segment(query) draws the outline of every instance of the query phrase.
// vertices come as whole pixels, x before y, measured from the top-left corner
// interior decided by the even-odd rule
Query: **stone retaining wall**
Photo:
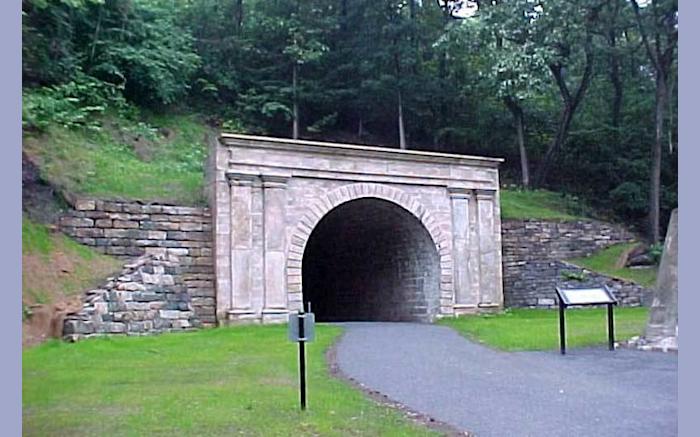
[[[212,326],[216,324],[216,295],[214,283],[213,242],[211,215],[208,208],[174,206],[133,202],[104,201],[91,199],[72,199],[73,208],[58,221],[61,230],[78,241],[103,253],[130,260],[143,255],[176,256],[178,261],[177,273],[172,274],[174,281],[185,286],[195,321],[189,321],[191,326]],[[532,220],[509,220],[502,223],[504,289],[505,307],[548,307],[555,304],[554,286],[582,286],[566,279],[566,272],[577,272],[573,276],[580,274],[582,269],[562,261],[567,259],[585,256],[610,245],[634,240],[634,236],[622,227],[598,221],[583,221],[563,222]],[[623,305],[646,304],[647,290],[636,284],[588,272],[586,276],[586,284],[606,282],[615,292]],[[133,303],[142,303],[136,298]]]
[[[98,251],[124,259],[132,259],[146,254],[163,256],[172,255],[178,258],[179,269],[175,277],[185,285],[195,314],[204,327],[216,325],[215,310],[215,296],[211,215],[208,208],[175,206],[132,202],[104,201],[92,199],[70,199],[74,209],[67,212],[59,221],[61,231],[83,244],[91,247]]]
[[[589,285],[607,283],[609,287],[615,291],[622,304],[632,306],[646,303],[645,296],[647,292],[643,287],[627,281],[623,281],[590,272],[583,274],[587,277],[583,282],[567,280],[565,272],[581,273],[582,269],[561,261],[568,259],[587,256],[598,250],[614,244],[633,241],[635,236],[621,226],[591,220],[564,222],[533,220],[510,220],[502,222],[503,266],[504,276],[504,297],[506,307],[548,307],[555,304],[555,286],[581,287]]]
[[[194,310],[193,301],[184,282],[179,258],[173,254],[161,255],[149,255],[141,257],[125,265],[119,276],[107,279],[105,286],[87,292],[83,298],[83,308],[78,313],[70,314],[66,317],[63,327],[64,338],[72,341],[91,336],[113,334],[144,335],[169,331],[179,331],[202,326],[202,322],[197,316]]]

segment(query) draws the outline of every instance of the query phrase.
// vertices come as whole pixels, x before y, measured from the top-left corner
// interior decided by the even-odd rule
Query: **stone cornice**
[[[458,187],[452,187],[448,186],[447,189],[448,193],[451,198],[462,199],[472,199],[474,190],[468,188]]]
[[[410,150],[402,150],[383,147],[300,140],[224,133],[220,135],[219,140],[223,145],[267,149],[284,150],[322,154],[331,154],[335,156],[375,157],[384,159],[420,162],[445,163],[491,168],[497,168],[505,159],[485,157]]]
[[[263,174],[261,176],[263,184],[263,187],[268,188],[286,188],[289,177],[285,176],[273,175],[267,175]]]
[[[227,172],[226,177],[230,186],[235,185],[252,185],[254,182],[259,181],[260,176],[258,174],[241,172]]]

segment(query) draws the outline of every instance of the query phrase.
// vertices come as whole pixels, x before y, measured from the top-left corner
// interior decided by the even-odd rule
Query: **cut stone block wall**
[[[376,199],[359,199],[339,206],[325,217],[318,225],[310,237],[303,260],[304,302],[310,302],[318,321],[358,320],[363,321],[432,321],[438,313],[440,304],[439,285],[439,258],[430,236],[418,220],[409,213],[389,202]]]
[[[563,222],[536,220],[507,220],[502,222],[504,289],[505,305],[509,307],[550,307],[556,303],[555,287],[581,287],[606,283],[614,292],[623,305],[638,305],[646,303],[647,290],[637,284],[612,278],[591,272],[585,273],[586,281],[567,280],[564,272],[581,273],[583,269],[561,261],[568,259],[587,256],[599,250],[614,244],[633,241],[635,236],[621,226],[592,220]]]
[[[500,310],[503,306],[499,189],[498,168],[502,159],[345,144],[338,144],[222,133],[216,152],[215,198],[214,213],[217,297],[217,318],[220,323],[285,322],[288,312],[300,309],[306,296],[302,267],[306,247],[316,227],[324,217],[343,205],[362,199],[374,199],[388,202],[414,216],[427,233],[438,256],[439,270],[439,306],[436,317]],[[357,287],[370,284],[360,275],[356,275]]]
[[[126,264],[123,270],[118,276],[108,279],[103,287],[89,291],[83,298],[83,308],[78,313],[70,314],[65,318],[63,333],[65,338],[73,341],[87,337],[112,334],[145,335],[169,331],[180,331],[203,326],[195,313],[190,296],[182,278],[182,268],[176,255],[145,255]]]
[[[61,231],[83,244],[91,247],[100,252],[115,256],[125,260],[136,258],[145,254],[166,256],[173,255],[177,257],[180,268],[176,278],[184,284],[191,299],[192,307],[204,327],[216,325],[213,250],[213,238],[210,212],[208,208],[175,206],[158,204],[145,204],[134,202],[107,201],[92,199],[71,199],[73,208],[58,220]]]

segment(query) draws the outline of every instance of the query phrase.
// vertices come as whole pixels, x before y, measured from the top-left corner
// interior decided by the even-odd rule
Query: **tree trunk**
[[[613,98],[611,110],[611,123],[613,131],[614,146],[620,146],[620,126],[623,97],[623,85],[620,76],[620,64],[619,59],[616,53],[613,53],[610,57],[610,79],[613,86]],[[615,36],[611,30],[610,43],[614,51],[616,45]]]
[[[524,123],[522,111],[518,111],[517,115],[515,115],[515,120],[517,134],[517,138],[520,157],[522,180],[523,187],[527,190],[530,186],[530,181],[527,155],[524,142]]]
[[[652,2],[651,6],[653,33],[651,38],[647,35],[637,0],[632,0],[631,2],[645,49],[654,69],[656,90],[655,95],[655,140],[652,147],[650,175],[649,208],[649,232],[648,237],[653,244],[660,241],[659,218],[660,214],[661,168],[661,155],[666,105],[669,97],[668,90],[668,78],[673,64],[675,51],[677,44],[677,27],[673,18],[677,11],[666,11],[665,15],[659,16],[656,2]],[[665,42],[665,47],[662,47],[662,36]]]
[[[517,141],[519,152],[521,168],[522,182],[523,187],[527,190],[530,186],[530,181],[528,160],[524,140],[524,117],[522,109],[515,99],[507,97],[503,100],[510,111],[513,117],[516,130]]]
[[[666,75],[662,68],[658,68],[656,75],[655,126],[655,140],[652,150],[652,154],[650,178],[650,188],[649,197],[650,201],[649,218],[649,237],[652,243],[656,243],[660,241],[659,217],[660,215],[660,190],[661,158],[666,102],[668,98]]]
[[[241,30],[244,15],[243,2],[243,0],[237,0],[236,14],[235,18],[236,20],[236,24],[239,31]]]
[[[565,105],[561,115],[556,135],[549,147],[539,167],[536,179],[536,184],[539,188],[544,184],[550,165],[555,153],[560,150],[567,136],[571,121],[572,120],[573,110],[569,105]]]
[[[94,58],[96,46],[99,36],[104,6],[99,7],[98,17],[91,47],[89,61],[91,63]]]
[[[402,101],[402,94],[400,89],[398,92],[398,119],[399,141],[399,145],[401,150],[406,149],[406,142],[404,126],[403,112]]]
[[[296,61],[293,65],[293,79],[292,87],[293,93],[293,105],[292,124],[292,139],[299,139],[299,116],[297,94],[297,66]]]
[[[562,148],[568,134],[571,122],[577,108],[583,100],[592,80],[593,74],[592,35],[588,34],[585,46],[585,69],[575,92],[572,96],[565,79],[562,65],[558,64],[551,64],[549,67],[551,72],[554,77],[560,92],[563,102],[563,107],[556,135],[553,141],[550,145],[538,169],[535,182],[537,186],[542,186],[546,179],[554,154]]]
[[[620,74],[620,60],[617,45],[617,32],[619,31],[618,20],[620,5],[619,0],[610,0],[608,3],[611,20],[608,28],[607,39],[610,52],[608,59],[609,67],[609,75],[610,81],[613,87],[613,96],[610,116],[613,133],[613,142],[614,146],[620,146],[620,130],[621,116],[623,97],[623,85]]]

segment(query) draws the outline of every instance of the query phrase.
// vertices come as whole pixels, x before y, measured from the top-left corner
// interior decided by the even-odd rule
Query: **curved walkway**
[[[557,352],[505,352],[495,351],[466,340],[450,328],[435,325],[400,323],[343,323],[346,332],[337,346],[337,363],[342,373],[412,409],[479,436],[677,436],[677,355],[623,349],[612,352],[602,348],[572,349],[563,357]]]

